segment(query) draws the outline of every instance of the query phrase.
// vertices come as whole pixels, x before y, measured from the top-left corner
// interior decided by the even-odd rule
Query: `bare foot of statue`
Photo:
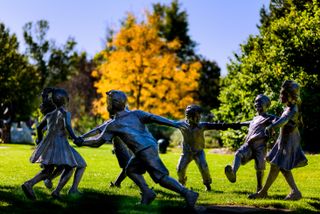
[[[110,183],[109,187],[113,188],[114,187],[121,188],[121,185],[116,183],[117,182],[110,182]]]
[[[36,200],[36,197],[31,185],[27,182],[23,183],[25,184],[21,184],[23,185],[21,186],[23,191],[27,198],[29,198],[31,200]]]
[[[44,185],[47,187],[45,188],[52,189],[53,185],[51,180],[49,179],[45,179],[44,181]]]
[[[267,197],[267,193],[265,192],[259,191],[259,192],[252,194],[251,193],[248,197],[249,199],[253,199],[266,198]]]
[[[206,186],[205,191],[211,191],[211,185],[210,184],[206,184],[208,185],[204,185]]]
[[[300,200],[302,197],[302,195],[300,191],[293,191],[285,197],[285,200]]]
[[[140,204],[147,205],[151,203],[156,197],[156,193],[151,189],[150,189],[146,191],[142,193],[141,192],[142,197],[140,203]]]
[[[185,197],[188,207],[194,207],[197,200],[199,196],[199,193],[195,192],[191,190],[188,190],[185,195]]]
[[[228,164],[225,168],[225,174],[228,179],[231,183],[235,183],[236,181],[236,175],[233,171],[232,167],[229,165]]]

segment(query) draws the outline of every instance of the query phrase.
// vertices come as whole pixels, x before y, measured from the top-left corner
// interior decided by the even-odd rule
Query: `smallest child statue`
[[[267,113],[267,109],[268,109],[271,103],[269,98],[266,95],[260,94],[255,98],[254,104],[257,114],[251,121],[245,122],[241,124],[247,123],[249,126],[249,130],[247,135],[245,139],[245,143],[236,151],[234,159],[232,166],[228,164],[225,168],[225,174],[229,181],[233,183],[236,182],[236,174],[241,164],[243,165],[247,163],[254,158],[255,164],[257,183],[257,192],[262,188],[262,182],[266,163],[265,158],[267,150],[267,142],[269,138],[265,133],[265,128],[272,123],[272,122],[276,117],[273,115]]]

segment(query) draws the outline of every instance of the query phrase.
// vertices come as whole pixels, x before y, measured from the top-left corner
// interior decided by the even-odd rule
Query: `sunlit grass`
[[[126,178],[121,188],[110,188],[109,183],[114,180],[120,171],[116,158],[111,152],[112,146],[107,144],[99,148],[76,148],[85,159],[88,165],[79,189],[84,193],[83,197],[76,199],[70,198],[65,195],[72,182],[71,180],[62,191],[62,201],[52,200],[50,196],[50,190],[46,189],[42,182],[34,187],[38,200],[34,202],[28,200],[24,195],[20,187],[23,182],[33,177],[40,169],[39,164],[32,164],[28,161],[34,148],[29,145],[9,145],[1,144],[0,149],[0,213],[30,212],[35,213],[58,213],[76,212],[80,213],[97,212],[101,209],[109,212],[126,213],[136,213],[147,212],[151,213],[174,212],[184,208],[184,199],[178,195],[155,184],[148,175],[145,176],[149,184],[157,193],[157,199],[149,206],[139,206],[135,205],[140,199],[139,190],[130,179]],[[247,200],[247,195],[254,192],[256,187],[256,180],[253,162],[241,167],[238,172],[237,183],[231,184],[224,176],[224,166],[232,162],[233,155],[212,154],[207,150],[207,158],[213,181],[211,192],[205,192],[200,173],[194,162],[190,163],[187,173],[187,187],[192,188],[200,193],[197,206],[204,208],[214,205],[223,205],[250,206],[264,208],[269,207],[287,209],[301,213],[320,211],[320,175],[318,163],[320,155],[308,155],[309,165],[305,167],[293,170],[294,177],[303,195],[303,199],[296,202],[288,202],[283,200],[290,190],[281,173],[271,188],[267,199],[257,200]],[[174,149],[160,156],[170,171],[172,177],[177,178],[176,167],[180,153],[180,149]],[[57,185],[57,178],[53,184]],[[266,176],[269,169],[267,165]]]

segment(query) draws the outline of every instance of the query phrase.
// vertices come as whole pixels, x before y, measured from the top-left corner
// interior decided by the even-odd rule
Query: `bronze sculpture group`
[[[261,94],[256,97],[254,104],[257,114],[251,121],[239,123],[219,123],[199,122],[202,111],[199,105],[188,105],[185,111],[185,119],[181,121],[175,121],[140,110],[129,110],[127,106],[127,97],[124,92],[116,90],[107,91],[107,109],[111,118],[96,128],[78,137],[74,134],[71,124],[71,116],[65,107],[69,99],[67,92],[62,89],[48,88],[43,91],[42,98],[41,112],[44,114],[44,118],[37,128],[38,133],[37,146],[30,159],[31,163],[40,163],[42,168],[40,172],[21,186],[27,197],[34,200],[36,197],[32,188],[37,182],[44,181],[46,188],[52,188],[51,180],[60,175],[59,183],[52,193],[52,197],[59,198],[60,192],[74,172],[73,184],[68,194],[80,194],[78,187],[86,166],[86,162],[76,150],[68,144],[67,135],[71,137],[77,146],[99,147],[105,143],[112,143],[117,159],[122,170],[115,181],[110,183],[110,187],[120,187],[123,180],[128,176],[139,188],[141,192],[140,204],[149,204],[155,199],[156,194],[148,185],[142,175],[147,171],[154,182],[165,188],[175,192],[185,198],[187,206],[194,207],[199,195],[198,193],[185,187],[187,179],[186,172],[189,163],[194,160],[199,168],[206,190],[210,192],[212,181],[204,151],[205,144],[204,137],[204,131],[213,129],[217,130],[236,129],[249,125],[249,130],[244,143],[235,154],[233,164],[225,166],[225,173],[228,180],[232,183],[236,182],[236,174],[241,164],[245,164],[254,158],[257,181],[257,192],[248,196],[250,199],[267,197],[267,191],[281,171],[291,189],[291,193],[284,199],[289,200],[299,200],[302,196],[295,183],[291,170],[293,168],[307,165],[307,160],[301,148],[298,126],[301,122],[299,86],[296,82],[289,80],[283,82],[280,93],[280,100],[286,107],[282,115],[278,117],[268,114],[267,110],[270,105],[270,99],[266,96]],[[177,167],[178,181],[169,176],[169,172],[159,156],[157,142],[145,126],[150,123],[174,127],[180,130],[183,136],[182,151]],[[280,128],[280,133],[274,146],[267,155],[267,142],[275,128]],[[266,160],[271,166],[265,185],[263,187],[263,175]],[[42,132],[47,132],[44,138]]]

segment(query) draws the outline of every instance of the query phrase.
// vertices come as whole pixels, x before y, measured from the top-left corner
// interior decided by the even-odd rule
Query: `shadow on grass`
[[[212,189],[213,190],[207,191],[211,193],[222,194],[224,193],[224,191]]]
[[[33,201],[26,198],[23,193],[20,187],[0,186],[0,213],[43,213],[47,214],[52,213],[117,213],[118,209],[124,206],[125,209],[126,204],[134,204],[140,199],[133,197],[114,195],[110,195],[102,193],[88,189],[83,189],[83,196],[76,199],[67,196],[63,194],[61,200],[56,200],[52,199],[48,192],[41,188],[35,188],[37,200]]]
[[[208,190],[207,192],[213,193],[222,194],[225,192],[221,190],[218,190],[214,189],[214,187],[212,187],[212,188],[209,192]],[[188,187],[186,188],[190,188],[192,190],[198,192],[202,192],[207,190],[203,189],[205,188],[202,189],[200,188]]]
[[[283,194],[271,194],[273,195],[269,195],[264,199],[275,200],[282,200],[287,196]],[[232,193],[240,194],[242,195],[246,195],[248,197],[249,195],[254,193],[255,192],[243,191],[232,191]],[[253,198],[252,200],[254,200]]]
[[[233,193],[244,195],[248,195],[253,193],[253,192],[242,190],[244,191],[230,191]]]
[[[313,200],[310,202],[308,202],[308,204],[315,208],[315,209],[320,211],[320,200],[317,198],[312,198],[312,197],[308,199]]]
[[[260,208],[245,206],[241,206],[237,205],[239,206],[210,206],[203,209],[203,211],[200,210],[198,213],[212,213],[217,214],[236,213],[250,213],[254,214],[263,213],[289,213],[288,210],[275,209],[267,208]]]
[[[209,205],[204,205],[198,206],[194,209],[186,208],[184,199],[176,194],[172,194],[157,190],[157,193],[163,195],[166,199],[156,199],[149,205],[135,205],[140,199],[140,195],[135,196],[119,195],[114,195],[110,192],[102,192],[91,189],[83,189],[83,195],[77,199],[71,198],[62,193],[62,200],[53,200],[47,190],[43,188],[35,188],[37,199],[36,201],[32,201],[26,198],[23,193],[20,186],[0,186],[0,213],[40,213],[44,214],[59,213],[75,213],[79,214],[84,213],[88,213],[92,214],[97,213],[182,213],[186,214],[193,213],[219,213],[223,214],[228,213],[288,213],[288,210],[283,210],[281,204],[274,203],[271,205],[275,208],[261,208],[251,207],[244,205],[229,206],[227,205],[223,206],[217,205],[213,206]],[[314,200],[308,203],[318,210],[320,207],[320,203],[318,200]],[[316,213],[302,208],[292,213]]]
[[[184,208],[185,204],[184,200],[179,195],[166,193],[167,192],[157,191],[158,194],[161,194],[168,198],[168,200],[162,200],[156,199],[149,205],[136,205],[140,200],[140,195],[134,196],[118,195],[114,195],[110,192],[102,192],[91,189],[82,189],[83,195],[77,198],[77,199],[69,197],[63,193],[61,195],[61,200],[53,200],[47,189],[36,187],[34,189],[38,200],[33,201],[26,198],[20,186],[0,186],[0,213],[40,213],[44,214],[59,213],[75,213],[79,214],[84,213],[133,213],[167,213],[180,212],[189,213],[194,211],[192,209]]]
[[[166,198],[172,199],[173,198],[177,198],[181,197],[176,193],[172,193],[174,192],[170,193],[166,192],[159,189],[155,190],[154,190],[158,196],[160,194]]]

